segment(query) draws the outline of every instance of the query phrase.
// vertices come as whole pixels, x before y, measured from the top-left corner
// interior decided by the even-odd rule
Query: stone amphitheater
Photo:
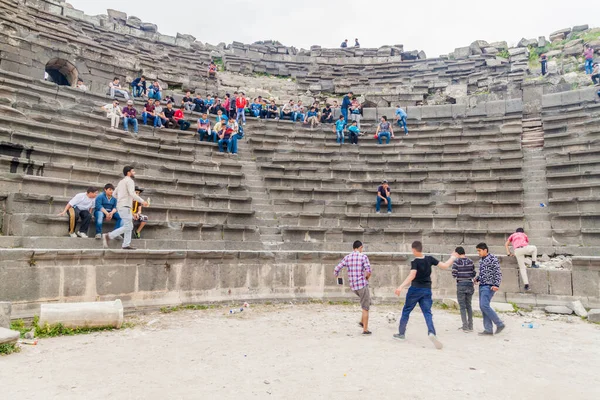
[[[459,244],[472,254],[477,243],[485,240],[499,256],[509,234],[522,225],[542,254],[572,254],[572,269],[530,269],[531,292],[523,293],[515,258],[501,258],[504,281],[496,300],[533,305],[563,304],[576,299],[588,307],[600,307],[599,211],[600,189],[600,104],[595,89],[575,64],[584,36],[599,32],[585,27],[568,28],[541,39],[527,40],[512,49],[505,44],[477,41],[446,56],[428,59],[423,51],[405,51],[401,44],[373,49],[298,49],[267,41],[255,44],[209,45],[183,33],[173,37],[158,33],[157,26],[110,9],[108,15],[88,16],[60,0],[0,0],[0,165],[0,255],[0,300],[13,302],[13,317],[32,317],[41,303],[121,299],[128,309],[233,300],[338,299],[353,295],[348,289],[336,285],[331,269],[356,239],[363,240],[376,269],[371,286],[376,300],[392,299],[394,289],[408,272],[410,242],[422,239],[429,253],[448,254]],[[312,130],[286,121],[249,119],[238,157],[229,157],[211,143],[201,142],[190,132],[140,126],[138,138],[113,130],[99,107],[109,102],[106,85],[115,75],[127,83],[142,73],[163,83],[178,100],[187,89],[203,95],[239,90],[284,102],[293,97],[311,101],[337,98],[350,90],[360,95],[365,108],[362,128],[371,134],[380,116],[392,116],[398,103],[407,109],[410,134],[382,147],[368,136],[357,146],[337,146],[329,125]],[[104,250],[99,240],[68,238],[66,219],[56,216],[73,194],[120,179],[123,165],[135,165],[138,183],[153,201],[143,239],[135,241],[138,251]],[[374,210],[375,190],[382,179],[388,179],[393,190],[394,214],[378,214]],[[532,51],[558,43],[546,78],[530,65]],[[455,289],[450,273],[436,271],[434,278],[435,298],[451,296]],[[208,79],[205,72],[212,58],[221,61],[217,79]],[[85,93],[73,87],[80,77],[90,89]],[[185,116],[194,124],[199,115],[190,112]]]

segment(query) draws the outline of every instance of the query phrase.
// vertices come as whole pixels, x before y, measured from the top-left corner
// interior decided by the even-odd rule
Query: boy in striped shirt
[[[468,333],[473,331],[473,322],[472,299],[474,292],[474,283],[473,281],[476,275],[474,263],[471,259],[467,258],[463,247],[457,247],[455,251],[459,257],[453,262],[452,269],[452,276],[457,280],[457,300],[459,304],[462,322],[462,328],[463,332]]]

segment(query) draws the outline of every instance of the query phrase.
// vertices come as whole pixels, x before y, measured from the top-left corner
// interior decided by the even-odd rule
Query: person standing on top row
[[[586,44],[584,50],[583,55],[585,58],[585,72],[587,75],[591,75],[593,71],[593,63],[594,51],[592,47],[588,44]]]

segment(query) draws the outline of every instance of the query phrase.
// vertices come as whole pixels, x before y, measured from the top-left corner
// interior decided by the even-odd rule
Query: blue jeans
[[[133,129],[134,133],[137,133],[138,131],[138,122],[136,118],[125,118],[124,116],[123,120],[124,130],[127,131],[128,131],[128,125],[129,123],[133,124]]]
[[[406,117],[400,117],[400,118],[397,122],[398,126],[403,128],[406,135],[407,133],[408,135],[408,130],[407,126]]]
[[[295,122],[299,120],[299,121],[303,122],[305,118],[305,115],[301,113],[294,113],[293,121]]]
[[[230,139],[220,139],[218,142],[219,151],[221,152],[225,152],[225,149],[229,147],[229,145]]]
[[[143,87],[139,86],[132,86],[132,91],[133,97],[141,97],[144,92],[144,91]]]
[[[489,285],[481,285],[479,289],[479,296],[480,308],[483,315],[483,319],[484,329],[486,332],[493,333],[493,323],[498,327],[504,326],[504,323],[500,319],[497,314],[490,305],[492,299],[495,293]]]
[[[336,142],[339,143],[344,144],[344,138],[345,140],[344,132],[342,131],[336,131],[337,139],[336,137]]]
[[[386,144],[389,144],[391,139],[391,137],[390,132],[387,132],[383,131],[385,132],[380,132],[378,136],[378,140],[379,144],[383,144],[382,138],[385,137],[386,139]]]
[[[218,139],[216,132],[211,132],[210,130],[200,129],[199,131],[198,129],[199,139],[200,141],[204,141],[204,140],[212,142],[217,143]]]
[[[254,117],[259,117],[260,115],[260,110],[254,109],[253,110],[252,108],[251,113]]]
[[[102,232],[102,227],[105,216],[101,211],[95,211],[95,224],[96,234],[101,234]],[[115,229],[117,229],[121,227],[122,223],[121,217],[120,217],[118,212],[114,214],[112,218],[116,221]]]
[[[344,118],[346,123],[348,123],[348,108],[341,108],[341,113]]]
[[[246,121],[245,110],[244,108],[239,108],[237,109],[236,122],[239,121],[240,117],[241,117],[244,124]]]
[[[377,196],[376,205],[376,211],[379,212],[380,212],[381,205],[382,201],[381,197]],[[388,212],[392,212],[392,204],[391,197],[388,197],[386,198],[387,202],[387,210]]]
[[[418,303],[424,316],[427,326],[429,334],[436,334],[432,316],[431,309],[433,302],[431,289],[427,288],[416,288],[411,286],[408,290],[399,325],[399,334],[404,336],[409,319],[410,314],[417,304]]]
[[[151,89],[149,89],[148,92],[148,98],[150,99],[161,100],[161,92],[157,90]]]
[[[154,121],[154,126],[156,126],[156,119],[160,117],[156,116],[154,116],[151,114],[144,112],[142,114],[143,124],[146,125],[149,118],[153,123]]]
[[[239,139],[243,138],[243,135],[237,134],[233,135],[232,135],[229,141],[228,145],[228,149],[229,153],[233,154],[237,154],[238,150],[238,147],[237,143]]]
[[[586,59],[585,62],[585,73],[589,75],[592,74],[593,70],[593,59]]]

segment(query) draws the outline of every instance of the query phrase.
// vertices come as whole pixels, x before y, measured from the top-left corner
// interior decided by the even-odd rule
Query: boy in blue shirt
[[[122,221],[117,211],[117,199],[113,197],[114,187],[111,183],[105,185],[104,192],[96,197],[95,202],[95,224],[96,232],[95,239],[101,239],[103,221],[109,221],[113,219],[116,221],[115,229],[120,228]]]
[[[396,117],[396,120],[399,127],[403,127],[406,136],[407,134],[408,136],[408,131],[406,119],[407,117],[407,113],[402,109],[400,105],[398,105],[395,113]]]
[[[357,121],[353,121],[351,125],[348,129],[348,130],[350,134],[349,136],[351,144],[356,145],[358,145],[358,138],[361,133],[357,125]]]
[[[336,142],[339,144],[344,144],[344,129],[346,125],[346,121],[343,115],[339,117],[334,126],[334,132],[336,133],[337,137]]]

